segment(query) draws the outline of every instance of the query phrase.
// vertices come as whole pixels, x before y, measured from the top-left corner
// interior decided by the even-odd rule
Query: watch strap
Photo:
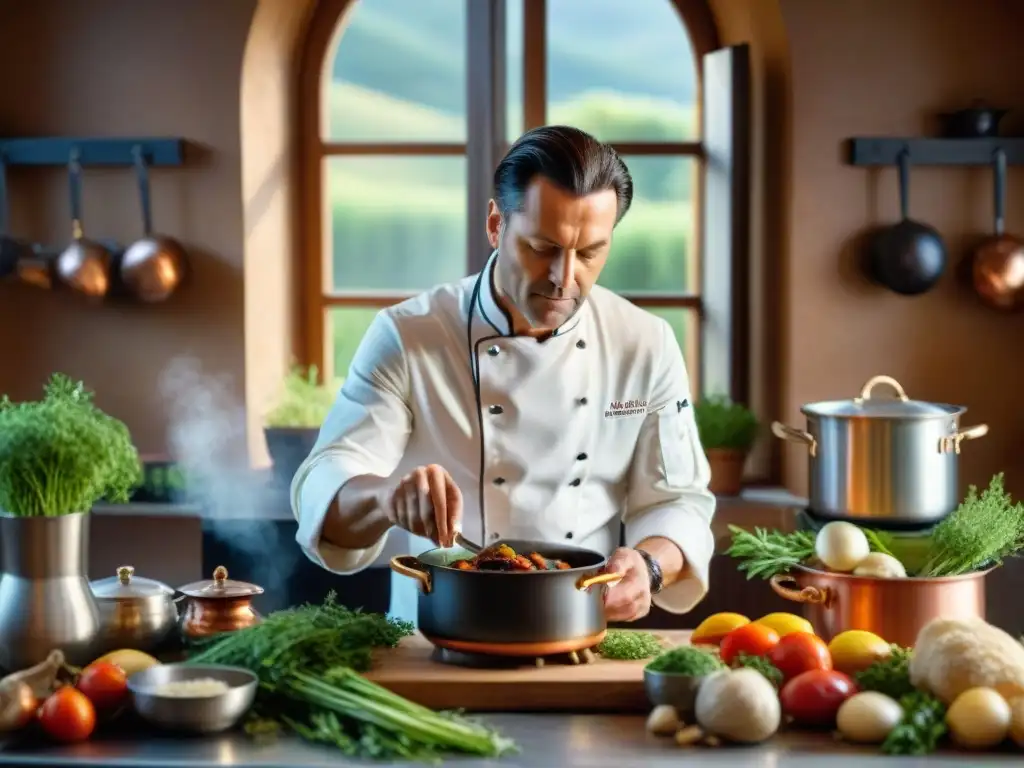
[[[652,595],[660,593],[664,585],[664,579],[662,570],[660,565],[654,557],[648,552],[642,549],[638,549],[640,556],[644,559],[649,573],[650,581],[650,591]]]

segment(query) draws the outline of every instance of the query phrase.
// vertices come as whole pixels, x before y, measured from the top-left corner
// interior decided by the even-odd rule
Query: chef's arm
[[[624,518],[627,546],[646,550],[657,560],[665,576],[665,588],[653,598],[654,605],[673,613],[686,613],[698,604],[708,592],[709,568],[715,545],[710,525],[717,501],[708,489],[710,469],[697,432],[687,375],[681,352],[671,328],[664,322],[662,352],[658,376],[653,387],[650,410],[641,427],[629,477],[629,490]]]
[[[377,500],[404,455],[412,422],[408,396],[408,374],[400,336],[391,316],[385,311],[378,314],[359,345],[342,388],[321,429],[316,445],[298,470],[291,486],[291,506],[299,524],[296,540],[306,555],[324,568],[339,573],[354,573],[370,565],[382,552],[390,526]]]

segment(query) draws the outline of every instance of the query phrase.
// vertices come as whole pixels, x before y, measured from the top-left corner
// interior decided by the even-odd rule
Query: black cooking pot
[[[584,548],[521,540],[505,540],[506,544],[522,555],[537,552],[547,558],[565,561],[571,567],[563,570],[531,571],[492,571],[462,570],[451,566],[455,561],[472,557],[472,553],[459,549],[433,549],[419,556],[405,555],[393,557],[389,564],[395,572],[418,581],[420,585],[417,610],[419,632],[434,645],[461,652],[511,656],[542,656],[579,650],[595,646],[603,639],[607,629],[602,592],[592,587],[620,580],[624,574],[603,572],[607,559],[600,553]]]

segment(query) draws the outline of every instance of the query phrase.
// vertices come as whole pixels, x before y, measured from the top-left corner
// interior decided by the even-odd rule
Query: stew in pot
[[[518,553],[508,545],[503,543],[486,548],[471,558],[458,560],[451,563],[451,567],[461,570],[502,571],[532,571],[565,570],[571,567],[568,563],[562,560],[550,560],[535,551],[525,555]]]

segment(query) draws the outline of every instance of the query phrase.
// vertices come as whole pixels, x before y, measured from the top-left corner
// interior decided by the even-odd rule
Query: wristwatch
[[[642,549],[637,549],[637,551],[644,560],[648,569],[650,580],[650,592],[652,595],[657,594],[663,589],[664,583],[663,573],[660,564],[653,557],[650,553]]]

